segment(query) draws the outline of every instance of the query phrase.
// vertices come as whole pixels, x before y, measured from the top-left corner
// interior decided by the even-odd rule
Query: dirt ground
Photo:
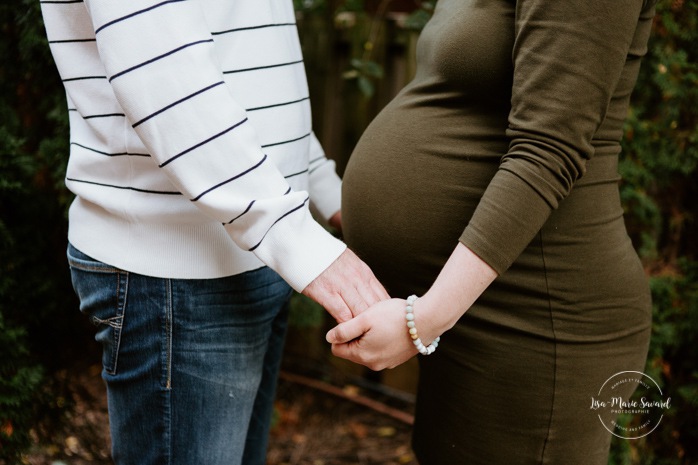
[[[340,386],[320,380],[316,377],[302,376],[284,371],[278,389],[275,420],[268,457],[268,465],[417,465],[409,446],[411,412],[412,406],[409,401],[398,400],[393,396],[350,384]],[[30,465],[106,465],[112,463],[109,456],[108,418],[104,388],[99,374],[100,366],[93,366],[69,380],[69,392],[75,407],[58,432],[43,440],[38,440],[24,463]]]

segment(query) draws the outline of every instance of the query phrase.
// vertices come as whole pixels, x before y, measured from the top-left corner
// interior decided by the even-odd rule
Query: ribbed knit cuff
[[[305,208],[286,218],[274,225],[262,242],[254,251],[255,255],[268,266],[273,269],[299,293],[334,262],[346,250],[346,245],[334,237],[315,221],[311,217],[310,212]]]

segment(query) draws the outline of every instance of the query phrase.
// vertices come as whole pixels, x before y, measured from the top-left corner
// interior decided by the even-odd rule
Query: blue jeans
[[[263,268],[227,278],[201,280],[187,280],[154,278],[123,271],[95,260],[69,245],[68,256],[74,288],[80,299],[80,309],[96,326],[96,340],[102,344],[103,377],[107,386],[113,458],[117,465],[237,465],[265,465],[269,427],[286,329],[290,288],[273,270]]]

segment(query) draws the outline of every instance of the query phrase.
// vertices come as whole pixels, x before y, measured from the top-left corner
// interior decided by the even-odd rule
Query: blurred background
[[[63,186],[69,138],[65,97],[47,45],[37,0],[13,0],[0,3],[0,464],[108,464],[108,420],[99,370],[100,349],[94,344],[92,327],[78,312],[65,257],[67,228],[66,213],[72,196]],[[659,0],[652,36],[627,119],[620,169],[623,179],[620,186],[629,232],[646,268],[654,299],[654,328],[646,373],[658,382],[671,405],[654,433],[633,441],[614,438],[609,465],[684,465],[698,463],[698,146],[698,0]],[[295,295],[269,457],[269,464],[415,464],[408,446],[417,368],[415,361],[378,374],[334,359],[324,341],[324,333],[331,325],[323,309],[303,297]],[[374,116],[414,74],[414,43],[435,6],[433,1],[405,0],[294,0],[310,88],[315,132],[342,174],[357,138]],[[642,418],[624,418],[628,422],[642,422]]]

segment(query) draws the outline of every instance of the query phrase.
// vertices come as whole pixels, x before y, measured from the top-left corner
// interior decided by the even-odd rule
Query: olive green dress
[[[343,216],[346,241],[373,269],[393,297],[426,293],[459,240],[492,266],[501,275],[442,340],[435,354],[420,358],[420,377],[413,447],[421,465],[518,464],[606,464],[611,435],[590,408],[590,400],[609,377],[623,370],[644,370],[651,323],[651,304],[645,274],[625,229],[618,187],[618,158],[624,118],[650,31],[654,5],[638,0],[524,0],[439,0],[433,16],[419,37],[416,78],[376,117],[359,142],[344,173]]]

